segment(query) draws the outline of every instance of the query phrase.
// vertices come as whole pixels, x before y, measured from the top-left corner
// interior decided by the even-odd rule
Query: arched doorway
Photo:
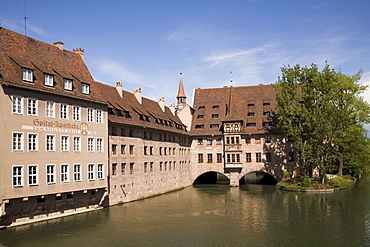
[[[254,171],[256,172],[252,172],[248,173],[242,177],[239,181],[239,184],[259,184],[276,185],[277,181],[273,176],[267,173],[259,171]]]
[[[230,183],[229,179],[223,174],[217,172],[211,171],[212,172],[207,172],[202,174],[196,178],[193,184],[193,185],[202,184],[224,184],[229,185]]]

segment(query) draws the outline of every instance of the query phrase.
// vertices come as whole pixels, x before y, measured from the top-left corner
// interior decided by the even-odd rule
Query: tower
[[[182,73],[180,73],[180,78],[178,90],[178,93],[176,97],[177,99],[177,109],[180,110],[186,106],[186,97],[187,99],[185,92],[182,77]]]

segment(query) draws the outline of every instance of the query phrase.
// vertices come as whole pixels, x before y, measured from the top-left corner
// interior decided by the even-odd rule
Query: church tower
[[[179,110],[183,109],[186,105],[186,97],[187,99],[185,92],[182,77],[182,73],[180,73],[180,78],[178,90],[178,93],[176,97],[177,99],[177,107],[175,107]]]

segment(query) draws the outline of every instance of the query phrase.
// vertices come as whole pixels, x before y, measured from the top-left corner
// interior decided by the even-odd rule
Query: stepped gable
[[[179,116],[173,114],[169,108],[165,106],[165,110],[164,113],[158,103],[152,100],[142,97],[142,104],[140,104],[133,93],[122,90],[122,98],[114,87],[101,83],[96,83],[104,98],[106,98],[108,102],[108,117],[110,122],[129,125],[161,130],[166,131],[186,134],[187,132],[185,126],[178,117]]]
[[[17,33],[4,28],[0,27],[0,65],[0,83],[4,85],[39,91],[71,97],[101,103],[105,103],[104,99],[98,90],[96,89],[95,82],[92,77],[82,58],[81,51],[83,54],[83,49],[76,49],[74,53],[63,49],[63,43],[57,41],[54,46]],[[22,68],[33,69],[33,82],[22,81]],[[54,76],[54,86],[46,86],[44,83],[44,73],[49,74]],[[64,90],[64,78],[72,80],[73,87],[72,90]],[[90,94],[82,94],[81,83],[85,83],[90,85]]]
[[[242,134],[253,134],[274,133],[278,132],[277,126],[276,103],[276,92],[271,85],[261,85],[255,86],[229,87],[204,89],[199,88],[195,90],[194,101],[194,107],[195,111],[192,123],[191,135],[219,135],[223,132],[221,128],[223,122],[241,121],[243,122]],[[219,128],[211,127],[211,125],[215,126],[217,123]],[[214,118],[217,113],[218,117]]]

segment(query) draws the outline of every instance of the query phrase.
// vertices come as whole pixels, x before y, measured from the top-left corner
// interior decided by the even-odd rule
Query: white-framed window
[[[88,180],[95,180],[95,175],[94,177],[95,171],[95,165],[93,164],[88,164]]]
[[[13,133],[13,137],[12,135],[13,140],[12,141],[13,151],[23,151],[23,133]]]
[[[46,117],[50,118],[54,118],[55,116],[55,103],[50,101],[46,101]]]
[[[97,110],[96,113],[96,122],[99,123],[103,123],[103,112],[101,110]]]
[[[24,81],[33,82],[33,71],[29,69],[23,68],[22,69],[22,80]]]
[[[77,182],[82,181],[81,178],[81,164],[74,164],[74,181]]]
[[[46,151],[55,151],[55,135],[46,135]]]
[[[37,100],[38,99],[34,99],[30,98],[28,100],[28,110],[27,112],[29,116],[36,116],[38,115]]]
[[[97,152],[103,152],[103,138],[97,138],[96,149]]]
[[[94,152],[94,138],[88,138],[88,152]]]
[[[68,119],[68,104],[60,104],[60,119]]]
[[[88,108],[88,122],[94,122],[94,109]]]
[[[12,97],[12,110],[13,114],[23,114],[23,97],[18,96],[14,95]]]
[[[80,106],[73,106],[73,120],[76,121],[80,121],[80,116],[81,110]]]
[[[38,151],[38,138],[37,134],[28,134],[28,151]]]
[[[90,85],[85,83],[81,83],[82,87],[82,93],[85,94],[89,94],[90,92]]]
[[[48,74],[44,74],[44,82],[46,86],[54,86],[53,77],[53,75]]]
[[[69,182],[69,165],[67,164],[62,164],[61,167],[61,171],[60,175],[61,177],[61,181],[62,183],[66,183]]]
[[[23,185],[23,166],[13,166],[12,173],[13,183],[13,187],[22,187]]]
[[[74,137],[74,152],[81,152],[81,138],[79,137]]]
[[[46,169],[47,179],[47,184],[52,184],[56,183],[55,176],[56,178],[56,172],[55,165],[47,165]]]
[[[29,186],[33,186],[38,185],[38,166],[36,165],[29,165],[28,168],[28,184]]]
[[[69,136],[61,136],[61,151],[64,152],[68,152],[69,150]]]
[[[97,178],[100,179],[104,179],[104,164],[98,164],[97,169]]]
[[[72,90],[72,80],[64,78],[64,89],[67,90]]]

